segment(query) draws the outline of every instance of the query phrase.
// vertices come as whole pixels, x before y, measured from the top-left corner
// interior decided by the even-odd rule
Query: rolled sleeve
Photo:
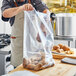
[[[46,9],[47,9],[49,8],[45,5],[47,4],[45,4],[40,0],[34,0],[34,2],[36,10],[37,10],[41,12],[42,12]]]
[[[3,0],[1,10],[3,14],[3,12],[4,10],[12,7],[10,4],[11,3],[7,0]],[[6,18],[2,16],[2,20],[5,21],[9,21],[9,18]]]

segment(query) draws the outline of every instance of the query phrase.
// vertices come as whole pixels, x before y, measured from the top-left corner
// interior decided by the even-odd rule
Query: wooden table
[[[57,60],[57,59],[55,60],[55,66],[54,67],[51,67],[40,71],[31,71],[31,72],[34,72],[36,74],[40,76],[74,76],[76,74],[76,65],[70,65],[70,64],[61,63],[61,61],[60,60]],[[23,68],[22,65],[18,66],[16,69],[13,70],[12,72],[9,73],[15,72],[15,71],[23,71],[23,70],[28,70]],[[29,71],[30,71],[30,70]]]

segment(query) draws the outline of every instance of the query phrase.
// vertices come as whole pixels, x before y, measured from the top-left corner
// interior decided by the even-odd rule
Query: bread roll
[[[63,47],[63,45],[62,44],[58,44],[58,45],[60,48],[61,50]]]
[[[61,48],[58,46],[53,46],[53,50],[56,50]]]
[[[63,50],[66,51],[70,51],[70,48],[66,46],[63,46]]]

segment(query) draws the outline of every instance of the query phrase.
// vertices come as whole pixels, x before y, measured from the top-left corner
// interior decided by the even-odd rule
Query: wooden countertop
[[[55,59],[55,66],[54,67],[51,67],[40,71],[31,71],[31,72],[34,72],[36,74],[40,76],[74,76],[76,74],[76,65],[70,65],[70,64],[61,63],[61,61],[60,60]],[[23,70],[28,70],[23,68],[22,65],[19,66],[11,72],[9,73],[15,72],[15,71],[23,71]],[[30,70],[29,71],[30,71]]]

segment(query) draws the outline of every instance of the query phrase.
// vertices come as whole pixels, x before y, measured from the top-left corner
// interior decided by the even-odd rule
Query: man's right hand
[[[4,16],[2,17],[9,18],[10,18],[18,14],[19,12],[24,11],[31,11],[35,8],[30,4],[25,4],[19,7],[9,8],[3,11],[2,15]]]
[[[19,7],[21,8],[21,9],[25,11],[32,11],[34,8],[31,4],[27,3],[29,4],[25,4]]]

